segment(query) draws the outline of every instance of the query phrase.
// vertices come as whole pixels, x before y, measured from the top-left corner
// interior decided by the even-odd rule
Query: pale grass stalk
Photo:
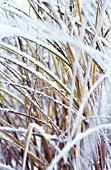
[[[24,152],[24,154],[22,166],[22,170],[25,170],[26,163],[27,155],[29,147],[31,137],[33,129],[33,127],[29,125],[29,126],[26,136],[26,142]]]
[[[72,109],[73,103],[74,93],[75,83],[75,79],[77,71],[77,66],[75,61],[73,64],[73,69],[74,67],[72,77],[71,91],[70,94],[70,100],[69,98],[70,102],[69,107],[68,122],[68,129],[67,127],[68,131],[68,141],[71,140],[71,131],[72,117]]]
[[[24,151],[24,155],[23,159],[22,170],[25,170],[26,162],[27,154],[29,149],[30,139],[31,141],[32,132],[34,128],[47,140],[51,143],[53,143],[51,141],[51,137],[53,140],[53,136],[51,135],[46,134],[42,127],[41,128],[38,124],[32,123],[30,123],[26,134],[26,143]],[[58,147],[54,146],[59,153],[60,151],[60,149]]]
[[[55,165],[55,163],[56,165],[58,161],[62,158],[63,158],[66,153],[75,145],[77,145],[78,141],[79,142],[86,137],[87,137],[92,134],[102,129],[110,129],[111,128],[111,124],[110,123],[108,124],[104,124],[97,126],[93,128],[91,128],[87,130],[83,133],[78,133],[74,139],[66,144],[65,146],[59,153],[52,161],[50,165],[48,166],[46,170],[52,170]]]
[[[76,124],[74,124],[74,130],[72,130],[72,137],[77,127],[79,126],[81,118],[82,118],[82,114],[85,106],[87,102],[90,97],[91,93],[93,93],[94,89],[96,89],[97,88],[99,84],[101,84],[104,79],[108,77],[109,74],[108,73],[104,75],[97,81],[95,83],[91,88],[88,93],[87,91],[87,93],[88,94],[84,93],[85,97],[83,99],[85,100],[83,100],[78,113],[79,113],[76,119]]]

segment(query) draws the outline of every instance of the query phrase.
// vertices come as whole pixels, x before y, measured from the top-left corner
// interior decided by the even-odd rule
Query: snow
[[[20,126],[17,130],[14,126],[14,128],[3,126],[5,127],[0,127],[0,131],[14,132],[25,133],[26,133],[27,129],[25,129],[21,127]],[[1,109],[0,108],[0,110],[1,110]]]
[[[13,36],[17,34],[20,30],[18,28],[14,28],[8,25],[0,24],[0,40],[4,39],[2,38]]]
[[[7,165],[0,163],[0,170],[15,170],[12,168],[11,167],[10,165]]]

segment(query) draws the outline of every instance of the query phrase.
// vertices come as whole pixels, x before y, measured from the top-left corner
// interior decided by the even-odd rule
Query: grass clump
[[[17,2],[8,0],[0,2],[0,14],[2,18],[0,25],[0,113],[0,151],[1,155],[0,162],[0,168],[9,168],[27,170],[34,170],[38,169],[43,170],[62,169],[66,170],[81,169],[92,169],[96,170],[111,169],[110,160],[111,155],[110,151],[110,130],[111,126],[110,121],[110,92],[110,52],[111,48],[110,41],[110,8],[111,4],[107,0],[103,2],[99,0],[97,1],[90,0],[87,2],[78,0],[74,1],[68,0],[56,1],[39,1],[31,0],[21,1],[21,5]]]

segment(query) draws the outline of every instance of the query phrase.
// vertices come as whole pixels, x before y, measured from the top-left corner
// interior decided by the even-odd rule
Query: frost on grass
[[[85,1],[75,0],[77,1],[63,0],[59,1],[55,0],[41,0],[37,1],[33,0],[16,1],[12,0],[2,0],[0,4],[0,82],[0,139],[1,153],[4,159],[0,159],[0,166],[5,164],[15,169],[29,170],[30,169],[69,169],[111,169],[111,158],[110,143],[111,137],[110,133],[111,111],[111,86],[110,88],[111,80],[110,76],[111,74],[111,59],[110,55],[111,47],[111,28],[110,24],[111,2],[107,0],[106,1],[94,0]]]

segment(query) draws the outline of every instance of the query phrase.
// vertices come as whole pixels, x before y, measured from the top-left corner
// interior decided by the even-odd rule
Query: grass
[[[0,169],[7,168],[26,170],[50,170],[54,169],[61,170],[80,170],[82,169],[87,170],[91,169],[98,170],[111,170],[110,159],[111,155],[110,148],[110,131],[111,125],[110,106],[110,67],[111,63],[110,54],[111,47],[110,42],[110,8],[111,4],[107,0],[103,2],[91,0],[87,2],[78,0],[74,1],[68,0],[56,1],[45,1],[27,0],[19,4],[9,1],[0,3],[0,15],[2,18],[0,25],[0,67],[0,134]]]

